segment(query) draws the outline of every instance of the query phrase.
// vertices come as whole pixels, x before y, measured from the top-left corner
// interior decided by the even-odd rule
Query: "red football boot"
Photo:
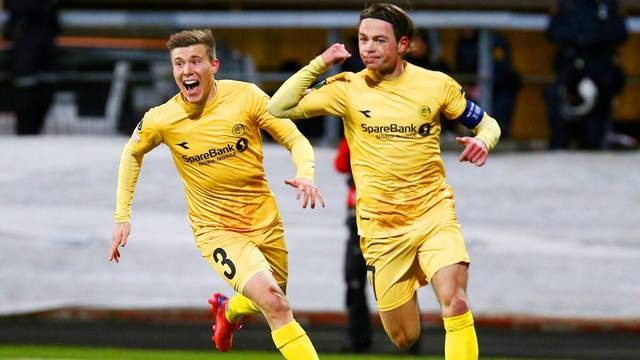
[[[220,293],[216,293],[208,301],[212,308],[212,312],[214,313],[215,323],[212,327],[213,331],[212,341],[215,343],[217,349],[222,352],[227,352],[232,349],[233,332],[240,329],[242,326],[240,321],[232,323],[228,321],[225,315],[225,312],[229,299],[228,297]]]

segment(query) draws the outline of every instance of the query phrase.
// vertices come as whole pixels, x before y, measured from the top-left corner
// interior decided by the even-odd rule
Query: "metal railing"
[[[60,17],[63,28],[72,31],[76,29],[120,32],[124,29],[149,30],[167,29],[169,31],[180,29],[206,27],[217,29],[229,28],[238,29],[294,29],[298,28],[327,30],[326,43],[330,44],[340,39],[340,30],[345,29],[355,29],[359,15],[359,11],[164,11],[154,12],[150,11],[68,10],[61,12]],[[412,11],[411,15],[417,28],[432,29],[473,28],[480,29],[479,56],[477,76],[481,94],[480,105],[490,111],[493,76],[491,62],[491,30],[530,30],[543,31],[547,25],[549,17],[545,14],[532,14],[495,11]],[[236,78],[247,78],[258,82],[268,80],[283,80],[289,74],[283,73],[262,73],[258,71],[250,74],[236,74]],[[325,120],[325,131],[322,141],[329,144],[338,140],[337,119],[329,117]],[[628,30],[633,33],[640,33],[640,17],[631,17],[627,19]],[[6,13],[0,11],[0,21],[6,20]]]

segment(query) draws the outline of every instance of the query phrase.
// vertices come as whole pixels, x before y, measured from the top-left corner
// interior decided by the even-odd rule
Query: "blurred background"
[[[254,82],[271,95],[283,81],[334,42],[343,42],[354,54],[358,14],[369,1],[215,0],[2,0],[1,4],[0,75],[0,203],[3,270],[0,296],[1,342],[34,341],[23,335],[42,327],[51,342],[74,342],[75,332],[90,320],[92,327],[112,332],[111,321],[162,325],[149,331],[146,345],[201,346],[200,342],[171,337],[166,329],[192,323],[206,341],[206,296],[224,285],[197,255],[186,222],[181,187],[164,148],[149,157],[135,201],[139,241],[153,250],[128,249],[133,266],[106,264],[118,161],[122,145],[146,111],[177,93],[165,44],[171,33],[190,28],[213,28],[222,67],[216,77]],[[481,346],[498,355],[549,356],[576,358],[640,358],[640,312],[636,303],[640,296],[637,268],[640,252],[638,143],[640,128],[640,0],[415,0],[393,2],[408,10],[418,30],[409,62],[452,75],[502,125],[503,137],[490,164],[478,173],[459,167],[454,137],[467,131],[452,125],[443,129],[442,144],[449,177],[459,198],[460,217],[479,275],[469,284],[476,301]],[[317,215],[301,214],[290,193],[279,184],[289,171],[285,152],[267,145],[266,165],[287,226],[291,250],[291,300],[304,322],[328,333],[327,350],[340,351],[340,334],[346,323],[342,266],[347,233],[344,204],[347,190],[344,176],[333,171],[334,151],[342,136],[341,120],[329,117],[296,123],[317,147],[319,167],[318,180],[335,206]],[[430,292],[423,292],[429,300],[424,309],[425,332],[435,337],[422,351],[438,353],[441,345],[437,307]],[[264,324],[257,322],[253,346],[271,347]],[[371,313],[379,341],[374,351],[393,352]],[[87,343],[123,344],[125,339],[85,336]],[[320,274],[305,268],[312,259],[329,270]],[[573,340],[544,347],[559,332]],[[345,64],[343,70],[359,70],[358,64]],[[476,176],[485,178],[480,195]],[[122,283],[113,276],[138,279]],[[486,210],[487,196],[495,203]]]
[[[42,131],[54,133],[128,133],[150,106],[162,102],[176,91],[164,45],[169,34],[185,28],[209,27],[214,29],[222,65],[220,77],[256,82],[268,93],[274,92],[283,80],[333,42],[352,43],[358,13],[364,3],[360,1],[239,1],[195,0],[180,2],[170,1],[10,0],[5,2],[2,20],[5,24],[0,50],[1,132],[17,132],[16,111],[30,123],[38,123],[44,112]],[[449,73],[469,87],[467,91],[502,121],[504,131],[511,139],[543,147],[555,137],[570,138],[575,129],[554,129],[555,115],[565,103],[576,106],[583,101],[575,88],[583,77],[594,78],[599,96],[610,104],[609,124],[598,132],[608,133],[598,146],[632,147],[637,143],[640,112],[636,99],[640,93],[638,52],[640,3],[633,1],[603,1],[604,10],[568,9],[570,1],[545,0],[535,1],[426,1],[398,2],[410,10],[426,44],[426,50],[416,49],[418,58],[425,58],[429,62],[417,62]],[[336,121],[302,123],[301,127],[308,136],[336,144],[342,126]],[[586,68],[567,70],[565,64],[580,56],[587,61]],[[39,95],[39,104],[22,105],[21,97],[31,97],[30,91]],[[568,89],[562,97],[553,90],[559,78]],[[550,29],[549,15],[560,15],[559,25]],[[562,50],[567,47],[580,49],[580,54],[566,55]],[[25,40],[12,53],[12,37]],[[37,125],[21,125],[26,133],[37,131]],[[597,79],[593,73],[606,73],[610,83]],[[616,29],[618,20],[625,25],[625,29]],[[632,138],[616,138],[615,134],[626,134]],[[567,147],[561,140],[553,146]],[[574,111],[590,112],[583,108]]]

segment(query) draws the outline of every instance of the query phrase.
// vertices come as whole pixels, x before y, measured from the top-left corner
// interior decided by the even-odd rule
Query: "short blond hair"
[[[187,46],[202,44],[207,48],[207,52],[211,60],[216,59],[215,44],[215,40],[212,31],[209,29],[194,29],[190,30],[186,30],[172,34],[166,45],[170,53],[176,48],[189,47]]]

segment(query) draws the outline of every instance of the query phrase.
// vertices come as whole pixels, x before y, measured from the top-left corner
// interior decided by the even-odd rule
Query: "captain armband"
[[[469,129],[474,129],[480,122],[484,116],[484,112],[482,108],[478,105],[472,101],[467,99],[466,102],[466,107],[464,111],[461,116],[455,119],[461,123]]]

